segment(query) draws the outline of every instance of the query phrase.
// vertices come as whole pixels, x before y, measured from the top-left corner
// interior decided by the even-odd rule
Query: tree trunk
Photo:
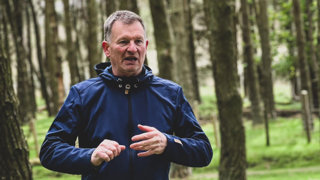
[[[310,75],[307,60],[306,62],[305,47],[305,39],[303,31],[303,27],[301,15],[300,4],[299,0],[293,0],[293,8],[296,31],[297,38],[296,38],[298,50],[298,56],[299,66],[301,90],[306,90],[309,95],[309,102],[312,102],[312,99]],[[309,123],[313,124],[312,116],[311,115]],[[310,104],[311,112],[313,107]]]
[[[23,1],[5,1],[7,16],[10,23],[12,32],[13,34],[17,60],[18,82],[18,92],[19,106],[24,107],[19,109],[19,113],[21,117],[21,122],[26,123],[30,121],[32,117],[32,111],[30,108],[30,86],[29,75],[27,69],[27,59],[26,52],[24,48],[23,33],[23,22],[22,15],[23,11],[24,3]]]
[[[158,65],[159,69],[159,76],[166,79],[173,80],[173,65],[172,50],[172,43],[169,30],[170,26],[168,20],[167,15],[165,11],[165,5],[163,0],[149,0],[154,29],[154,33],[157,52]]]
[[[31,10],[33,20],[35,35],[36,38],[37,54],[38,63],[40,75],[40,81],[42,97],[44,98],[46,104],[46,108],[49,116],[53,115],[51,111],[50,104],[49,96],[47,88],[47,79],[44,72],[43,59],[42,55],[41,38],[40,32],[37,19],[36,12],[35,12],[32,0],[29,0],[29,6]]]
[[[317,56],[317,62],[320,62],[320,0],[317,0],[317,11],[318,13],[317,20],[318,18],[317,23],[318,28],[317,39],[317,53],[318,51]]]
[[[98,44],[99,44],[97,39],[98,35],[97,29],[98,25],[97,19],[98,19],[97,13],[97,9],[95,0],[88,0],[87,2],[88,22],[88,30],[87,39],[88,57],[89,65],[90,77],[96,77],[96,73],[94,70],[94,65],[98,64],[100,62],[98,50]]]
[[[117,2],[119,1],[113,0],[107,0],[105,1],[106,7],[106,13],[107,17],[111,14],[118,9]]]
[[[259,85],[257,75],[256,68],[253,57],[253,51],[252,47],[250,31],[250,27],[248,13],[248,9],[247,0],[241,0],[242,18],[243,23],[242,28],[243,41],[244,41],[243,49],[244,61],[246,63],[247,77],[249,89],[249,97],[251,104],[251,111],[254,125],[255,124],[261,124],[263,121],[261,104],[259,92]]]
[[[319,70],[318,63],[316,59],[316,55],[315,48],[313,44],[313,20],[312,22],[313,15],[312,6],[313,0],[306,0],[305,11],[306,19],[305,23],[306,43],[306,56],[310,69],[311,86],[312,90],[312,102],[309,102],[314,105],[312,106],[316,109],[319,108],[319,92],[320,94],[319,87]]]
[[[34,76],[36,72],[35,71],[34,66],[32,60],[32,52],[31,33],[31,27],[29,9],[27,8],[25,8],[26,15],[27,35],[27,49],[29,68],[29,72],[30,90],[29,92],[30,104],[29,104],[33,120],[36,116],[37,106],[36,102],[35,91],[36,91],[35,87]],[[30,123],[32,121],[31,119]]]
[[[231,0],[220,1],[222,0],[205,0],[204,5],[207,23],[209,31],[210,53],[213,68],[215,84],[215,90],[217,98],[220,125],[221,139],[221,149],[219,173],[219,179],[224,180],[234,180],[232,179],[242,180],[246,180],[246,157],[245,136],[244,127],[242,121],[242,100],[238,90],[238,86],[237,63],[235,58],[234,39],[233,37],[235,33],[233,30],[233,14],[232,7],[235,1]]]
[[[58,63],[57,58],[58,60],[57,50],[58,52],[57,45],[58,47],[57,40],[57,22],[54,4],[54,0],[48,0],[46,1],[45,10],[45,34],[46,58],[46,62],[49,82],[49,86],[51,91],[50,98],[51,105],[50,105],[52,114],[56,114],[58,111],[60,106],[59,103],[59,98],[60,100],[58,85],[59,87],[59,72],[57,68],[58,67]]]
[[[272,63],[271,50],[269,34],[269,25],[267,11],[267,1],[265,0],[258,0],[258,4],[255,3],[255,0],[253,0],[255,9],[256,11],[256,19],[258,27],[258,29],[260,37],[261,47],[262,53],[261,62],[263,69],[261,72],[261,81],[262,87],[261,92],[263,99],[265,111],[267,112],[268,116],[269,117],[274,118],[275,116],[275,109],[274,96],[273,89],[272,70],[271,65]]]
[[[3,179],[14,180],[19,179],[32,180],[32,175],[31,166],[28,159],[29,155],[28,147],[26,142],[22,131],[20,127],[20,122],[18,112],[18,108],[17,101],[16,97],[14,93],[12,81],[11,68],[10,63],[4,54],[3,47],[2,31],[0,31],[0,83],[1,81],[0,90],[0,145],[1,152],[0,171],[0,178]],[[3,24],[4,27],[7,24]]]
[[[129,10],[135,12],[137,14],[139,14],[139,10],[137,0],[120,0],[120,10]]]
[[[74,47],[76,47],[73,41],[72,36],[72,28],[71,21],[69,4],[69,0],[63,0],[64,6],[65,22],[64,20],[65,26],[66,34],[67,58],[67,59],[69,63],[69,68],[71,81],[71,85],[73,85],[80,81],[80,75],[77,61]]]

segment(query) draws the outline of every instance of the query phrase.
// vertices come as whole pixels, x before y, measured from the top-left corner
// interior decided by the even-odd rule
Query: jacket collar
[[[138,76],[128,77],[124,77],[114,76],[112,72],[112,67],[110,62],[102,62],[104,63],[97,64],[94,68],[96,72],[100,77],[106,81],[111,83],[120,89],[137,89],[148,83],[152,80],[153,76],[152,71],[148,66],[144,65],[142,71]]]

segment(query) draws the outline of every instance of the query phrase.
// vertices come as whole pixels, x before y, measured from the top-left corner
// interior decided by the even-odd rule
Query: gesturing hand
[[[106,139],[105,140],[101,142],[97,148],[96,148],[92,154],[91,158],[91,162],[94,166],[98,166],[104,161],[108,162],[115,158],[117,156],[126,148],[124,145],[120,145],[115,141],[114,141]]]
[[[134,143],[130,145],[130,149],[131,148],[135,150],[143,151],[145,152],[138,153],[138,156],[141,157],[149,156],[155,154],[159,154],[163,153],[167,145],[167,140],[166,136],[155,128],[153,127],[141,125],[139,123],[138,128],[144,132],[146,132],[132,137],[132,141],[140,141]]]

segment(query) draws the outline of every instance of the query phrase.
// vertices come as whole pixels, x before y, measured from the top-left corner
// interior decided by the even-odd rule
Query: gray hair
[[[126,10],[118,10],[120,11],[116,11],[110,15],[107,19],[104,24],[104,40],[108,42],[109,44],[111,41],[111,33],[112,27],[115,21],[120,21],[123,23],[127,24],[131,24],[137,21],[140,22],[144,30],[145,34],[144,35],[146,39],[146,30],[143,21],[140,16],[133,12]]]

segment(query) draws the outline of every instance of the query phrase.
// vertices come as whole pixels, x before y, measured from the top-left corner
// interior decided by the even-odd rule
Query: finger
[[[151,139],[145,140],[134,143],[130,145],[130,148],[134,148],[142,146],[148,146],[152,144],[155,144],[155,142],[153,138]]]
[[[156,134],[153,132],[146,132],[148,133],[144,133],[137,135],[136,135],[131,138],[133,142],[134,141],[138,141],[145,140],[153,138]]]
[[[119,145],[121,151],[125,150],[126,148],[127,147],[123,145]]]
[[[149,126],[138,124],[138,128],[142,131],[147,132],[149,132],[157,130],[156,128]]]
[[[152,150],[148,150],[150,151],[142,152],[137,154],[139,158],[140,157],[146,157],[154,154]]]

